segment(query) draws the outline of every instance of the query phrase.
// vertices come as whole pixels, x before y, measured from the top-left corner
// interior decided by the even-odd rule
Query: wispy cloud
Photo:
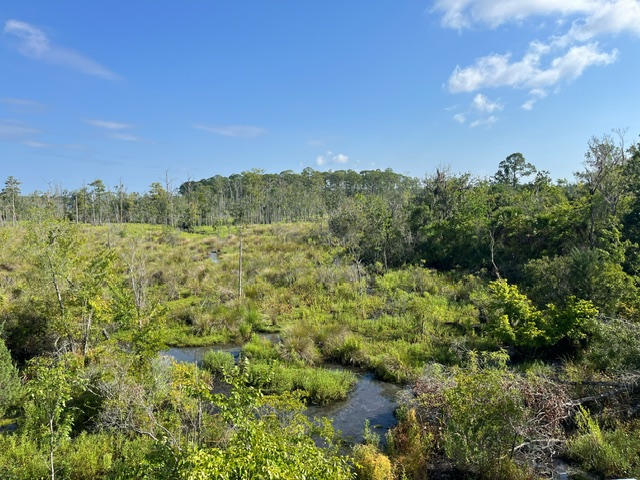
[[[348,163],[349,159],[348,155],[341,153],[334,155],[332,151],[327,151],[322,155],[318,155],[316,158],[316,165],[321,166],[332,164],[344,164]]]
[[[640,36],[640,1],[633,0],[516,0],[436,0],[429,12],[440,14],[442,27],[456,29],[462,32],[467,29],[489,28],[493,29],[505,24],[513,24],[517,27],[525,27],[528,20],[553,23],[560,32],[542,40],[534,39],[520,56],[511,52],[489,54],[478,58],[469,66],[456,66],[448,80],[447,86],[451,93],[475,92],[482,89],[504,87],[518,89],[527,89],[534,92],[520,107],[530,111],[536,102],[548,94],[548,90],[569,84],[584,74],[590,67],[610,65],[618,59],[619,53],[616,48],[602,49],[597,41],[599,37],[628,33]]]
[[[471,103],[465,112],[461,112],[453,115],[453,119],[461,125],[466,123],[469,118],[473,119],[469,124],[470,127],[476,127],[481,125],[490,126],[494,124],[498,119],[493,114],[504,109],[504,105],[498,101],[491,100],[485,95],[481,93],[476,94]]]
[[[27,137],[41,133],[40,131],[25,124],[24,123],[12,120],[0,120],[0,139],[4,140],[13,141],[23,139]]]
[[[29,58],[51,64],[66,67],[87,74],[111,80],[121,79],[118,75],[95,61],[73,50],[58,46],[53,44],[42,30],[26,22],[13,19],[5,22],[4,34],[14,36],[18,41],[16,47],[21,54]]]
[[[91,119],[84,120],[87,124],[98,127],[101,129],[106,130],[107,137],[115,140],[133,142],[142,142],[144,139],[136,135],[130,133],[122,130],[128,130],[134,128],[134,125],[126,123],[107,120]]]
[[[125,141],[132,141],[139,142],[144,140],[140,137],[131,134],[114,132],[107,135],[111,138],[118,140]]]
[[[211,125],[195,124],[194,128],[212,133],[223,136],[243,138],[254,138],[262,135],[266,133],[266,129],[258,126],[240,125]]]
[[[470,123],[470,127],[473,128],[480,126],[485,126],[489,127],[493,125],[497,122],[497,117],[493,116],[478,119]]]
[[[537,89],[532,89],[529,93],[530,98],[525,102],[521,106],[522,109],[527,110],[532,110],[535,103],[539,100],[547,96],[547,92],[543,89],[535,88]]]
[[[457,122],[461,124],[464,124],[466,121],[466,115],[462,113],[458,113],[453,116],[453,119]]]
[[[12,112],[17,113],[38,113],[44,111],[47,106],[39,102],[27,99],[19,98],[0,98],[0,103],[6,105],[8,109]]]
[[[48,148],[53,146],[54,145],[47,143],[38,141],[34,141],[28,140],[30,141],[25,141],[21,142],[23,145],[28,146],[34,148]]]
[[[99,120],[93,120],[85,120],[85,123],[102,128],[110,130],[117,130],[128,129],[133,127],[133,125],[125,123],[111,121]]]

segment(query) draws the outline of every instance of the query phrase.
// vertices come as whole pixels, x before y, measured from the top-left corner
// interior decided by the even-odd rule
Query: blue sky
[[[335,0],[311,1],[289,0],[130,1],[10,0],[0,3],[0,183],[11,175],[21,181],[23,193],[53,188],[76,189],[99,178],[113,188],[121,181],[129,191],[146,192],[151,184],[167,177],[176,183],[259,168],[272,173],[309,167],[320,170],[388,168],[420,178],[446,164],[454,171],[491,176],[505,157],[518,151],[540,169],[548,170],[554,178],[571,178],[581,168],[589,138],[627,127],[626,144],[638,141],[640,130],[640,0]]]

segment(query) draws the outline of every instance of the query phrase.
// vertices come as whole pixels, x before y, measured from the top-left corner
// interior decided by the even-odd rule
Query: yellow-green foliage
[[[596,419],[585,409],[581,408],[577,417],[579,432],[574,437],[570,439],[566,447],[569,457],[578,462],[581,468],[602,475],[606,478],[640,476],[640,425],[637,421],[629,424],[619,424],[617,429],[612,431],[602,430]]]
[[[528,297],[519,291],[518,287],[510,284],[505,280],[496,280],[489,285],[490,295],[487,307],[489,315],[489,331],[498,339],[509,345],[524,347],[541,347],[553,345],[562,339],[568,338],[574,341],[580,340],[593,330],[595,321],[598,311],[590,301],[568,297],[565,308],[558,308],[550,303],[544,311],[536,308]]]
[[[388,444],[388,450],[394,465],[396,471],[402,472],[406,479],[410,479],[421,480],[425,478],[425,473],[433,451],[435,442],[433,434],[418,420],[415,409],[411,409],[400,412],[400,420],[397,426],[392,429],[387,436]]]
[[[382,453],[373,445],[356,445],[353,451],[356,476],[357,480],[394,480],[391,462],[387,456]]]

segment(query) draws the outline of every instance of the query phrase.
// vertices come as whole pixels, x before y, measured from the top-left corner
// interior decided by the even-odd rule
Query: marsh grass
[[[235,365],[235,360],[232,354],[228,352],[218,351],[213,349],[203,354],[202,363],[203,368],[210,372],[214,377],[219,379],[222,378],[232,370]]]
[[[277,348],[275,344],[269,340],[261,337],[256,334],[253,334],[248,342],[243,346],[241,351],[243,356],[252,360],[276,360],[281,358]]]
[[[340,370],[321,368],[313,368],[306,366],[292,366],[277,362],[258,362],[249,364],[248,369],[249,378],[251,383],[269,393],[279,394],[291,391],[302,391],[310,403],[320,405],[326,405],[336,401],[345,399],[357,381],[356,374],[347,370]]]
[[[244,354],[260,359],[275,359],[312,366],[328,361],[360,366],[392,381],[408,381],[429,361],[457,364],[457,354],[452,344],[481,349],[495,347],[474,333],[478,325],[478,311],[468,300],[479,281],[473,277],[454,279],[421,267],[410,267],[378,273],[359,270],[328,241],[326,227],[302,223],[243,226],[243,297],[238,299],[239,232],[237,226],[225,225],[214,228],[196,228],[193,234],[158,226],[134,225],[93,227],[78,225],[79,244],[84,256],[105,248],[112,250],[118,277],[113,280],[126,293],[129,282],[124,258],[134,252],[143,264],[140,273],[148,285],[146,293],[149,315],[143,320],[167,331],[167,342],[171,345],[200,345],[249,341]],[[19,252],[24,228],[0,228],[0,235],[6,247],[0,254],[0,297],[13,302],[21,287],[10,280],[28,268],[21,263]],[[111,336],[132,327],[132,322],[108,324],[113,298],[107,291],[102,299],[106,308],[103,323]],[[277,346],[256,343],[252,334],[264,331],[282,331],[282,342]],[[217,264],[208,258],[211,251],[219,252]]]

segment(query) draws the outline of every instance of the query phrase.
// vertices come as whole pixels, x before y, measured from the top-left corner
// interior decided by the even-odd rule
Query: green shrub
[[[401,419],[397,426],[388,432],[387,437],[387,450],[399,470],[401,470],[408,479],[422,479],[425,472],[433,450],[435,445],[434,436],[418,421],[415,409],[410,409],[401,413]]]
[[[7,409],[15,403],[18,397],[20,389],[20,383],[17,370],[13,364],[10,353],[6,347],[4,342],[0,337],[0,418],[2,418]]]
[[[36,441],[29,438],[23,435],[10,435],[0,434],[0,478],[10,480],[31,480],[35,479],[46,478],[50,476],[49,461],[47,454],[39,449]]]
[[[253,327],[251,323],[244,321],[243,321],[239,324],[238,331],[239,336],[243,341],[249,340],[253,331]]]
[[[581,408],[577,417],[579,433],[567,443],[566,447],[568,456],[579,463],[580,467],[588,471],[602,475],[608,478],[624,476],[640,476],[640,424],[620,425],[614,431],[603,431],[597,421],[591,416],[587,410]]]
[[[275,344],[269,340],[261,337],[257,334],[253,334],[249,342],[246,343],[242,348],[242,353],[246,358],[257,360],[272,360],[279,359],[280,356]]]
[[[502,463],[512,456],[512,449],[521,440],[519,426],[523,424],[526,413],[522,392],[518,388],[513,374],[506,370],[506,353],[486,354],[479,365],[479,360],[472,356],[470,367],[465,371],[459,370],[454,377],[454,384],[444,391],[445,428],[444,437],[444,445],[446,454],[460,466],[482,474],[490,469],[498,469]]]
[[[202,360],[202,366],[217,378],[222,378],[227,373],[231,371],[235,365],[235,360],[232,354],[228,352],[218,351],[212,349],[204,354]]]
[[[594,337],[584,356],[585,361],[596,369],[603,371],[612,371],[635,370],[640,368],[640,330],[637,325],[617,320],[613,320],[607,323],[598,323]]]
[[[71,480],[87,480],[103,478],[109,473],[113,465],[113,445],[114,438],[106,434],[99,434],[89,435],[85,431],[71,441],[65,444],[59,453],[60,463],[60,467],[63,473],[59,477]]]
[[[353,450],[356,478],[359,480],[393,480],[393,472],[391,463],[388,457],[380,452],[374,445],[356,445]]]

